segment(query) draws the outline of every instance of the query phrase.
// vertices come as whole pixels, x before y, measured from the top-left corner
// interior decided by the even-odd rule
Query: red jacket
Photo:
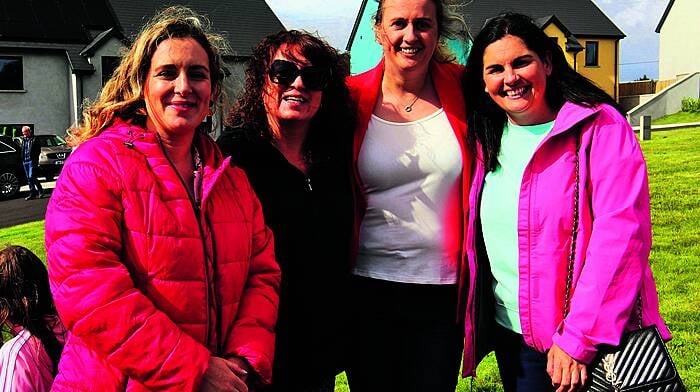
[[[472,158],[467,146],[466,137],[467,130],[466,117],[466,108],[461,86],[464,69],[461,65],[450,63],[442,63],[433,60],[430,65],[430,76],[442,106],[454,131],[462,152],[463,168],[461,178],[462,207],[459,215],[449,218],[452,227],[447,228],[448,235],[461,237],[462,249],[460,256],[459,283],[460,303],[460,317],[465,307],[467,290],[465,285],[468,276],[464,230],[467,224],[465,212],[468,211],[468,200]],[[353,76],[348,79],[348,85],[353,100],[357,106],[357,123],[354,135],[353,152],[353,171],[355,179],[355,195],[356,207],[354,241],[357,245],[359,238],[359,230],[366,208],[366,200],[364,195],[362,182],[358,172],[357,161],[367,128],[379,94],[384,70],[383,59],[376,67],[359,75]]]
[[[118,122],[98,136],[82,144],[71,156],[65,166],[49,204],[46,216],[46,243],[51,287],[59,314],[69,332],[53,390],[130,391],[157,389],[193,391],[198,389],[211,355],[245,357],[265,383],[270,381],[280,273],[274,258],[272,234],[264,225],[261,208],[242,170],[231,167],[208,136],[199,134],[196,138],[203,164],[203,178],[201,212],[195,209],[182,182],[166,156],[156,134],[122,122]]]

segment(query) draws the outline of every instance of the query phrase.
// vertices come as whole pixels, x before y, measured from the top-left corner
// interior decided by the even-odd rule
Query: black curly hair
[[[325,154],[331,146],[335,146],[353,131],[354,123],[354,109],[345,80],[349,73],[349,60],[320,38],[304,31],[288,30],[267,36],[255,47],[245,73],[245,90],[229,112],[226,122],[230,132],[231,128],[242,129],[251,140],[260,139],[272,141],[273,135],[267,117],[263,101],[264,91],[272,58],[280,47],[285,46],[290,49],[290,53],[285,53],[289,58],[294,58],[292,51],[297,51],[315,66],[326,67],[330,70],[329,82],[323,91],[321,105],[318,111],[311,121],[310,129],[303,147],[305,155],[318,157],[319,154]]]

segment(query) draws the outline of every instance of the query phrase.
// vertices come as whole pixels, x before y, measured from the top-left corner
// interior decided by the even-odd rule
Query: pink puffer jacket
[[[157,135],[126,123],[118,121],[100,135],[84,143],[71,155],[58,181],[46,213],[46,243],[51,287],[59,314],[69,332],[53,389],[61,391],[136,391],[154,389],[193,391],[198,389],[211,355],[223,357],[240,356],[247,360],[264,382],[270,382],[280,273],[274,258],[272,234],[264,225],[261,207],[242,171],[229,165],[207,135],[195,135],[203,163],[203,191],[200,211],[194,207],[182,182],[166,156]]]
[[[624,331],[634,329],[637,322],[634,312],[637,296],[641,293],[643,325],[656,325],[664,339],[670,339],[670,335],[659,313],[656,287],[648,261],[651,244],[650,204],[646,166],[638,141],[626,120],[612,106],[604,105],[589,108],[566,102],[558,113],[552,130],[540,144],[525,169],[520,191],[518,213],[519,277],[519,309],[523,338],[528,345],[543,353],[555,343],[579,362],[589,363],[595,357],[597,344],[617,345]],[[474,329],[476,305],[480,300],[475,291],[479,267],[488,260],[477,260],[477,240],[480,197],[485,173],[480,151],[475,166],[469,205],[467,247],[470,280],[465,331],[464,375],[474,375],[479,353],[475,353],[480,332]],[[570,314],[563,320],[564,294],[566,285],[573,213],[576,137],[580,138],[579,225],[574,266]],[[580,123],[580,134],[574,131]]]

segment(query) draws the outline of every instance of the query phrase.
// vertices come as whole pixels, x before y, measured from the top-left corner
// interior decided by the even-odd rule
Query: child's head
[[[0,324],[9,323],[29,328],[31,324],[56,314],[49,286],[47,269],[39,258],[26,248],[19,246],[8,246],[0,251]]]
[[[0,251],[0,326],[9,327],[21,326],[39,339],[46,350],[53,363],[53,373],[56,374],[59,359],[64,345],[57,338],[56,333],[63,333],[56,311],[50,290],[47,269],[39,258],[26,248],[19,246],[7,246]],[[56,331],[58,325],[62,331]]]

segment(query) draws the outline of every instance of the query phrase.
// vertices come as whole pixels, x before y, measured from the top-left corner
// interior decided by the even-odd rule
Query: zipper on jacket
[[[195,200],[188,190],[187,185],[167,153],[159,135],[156,133],[157,139],[167,161],[175,172],[187,195],[198,225],[202,247],[204,259],[205,284],[206,290],[206,340],[205,344],[208,348],[210,341],[210,328],[211,321],[210,316],[211,308],[210,310],[211,303],[209,283],[211,279],[209,272],[207,261],[206,241],[204,231],[200,217],[201,213],[201,208]]]
[[[305,180],[306,190],[310,192],[314,191],[313,190],[312,184],[311,180],[309,176],[305,176]]]

